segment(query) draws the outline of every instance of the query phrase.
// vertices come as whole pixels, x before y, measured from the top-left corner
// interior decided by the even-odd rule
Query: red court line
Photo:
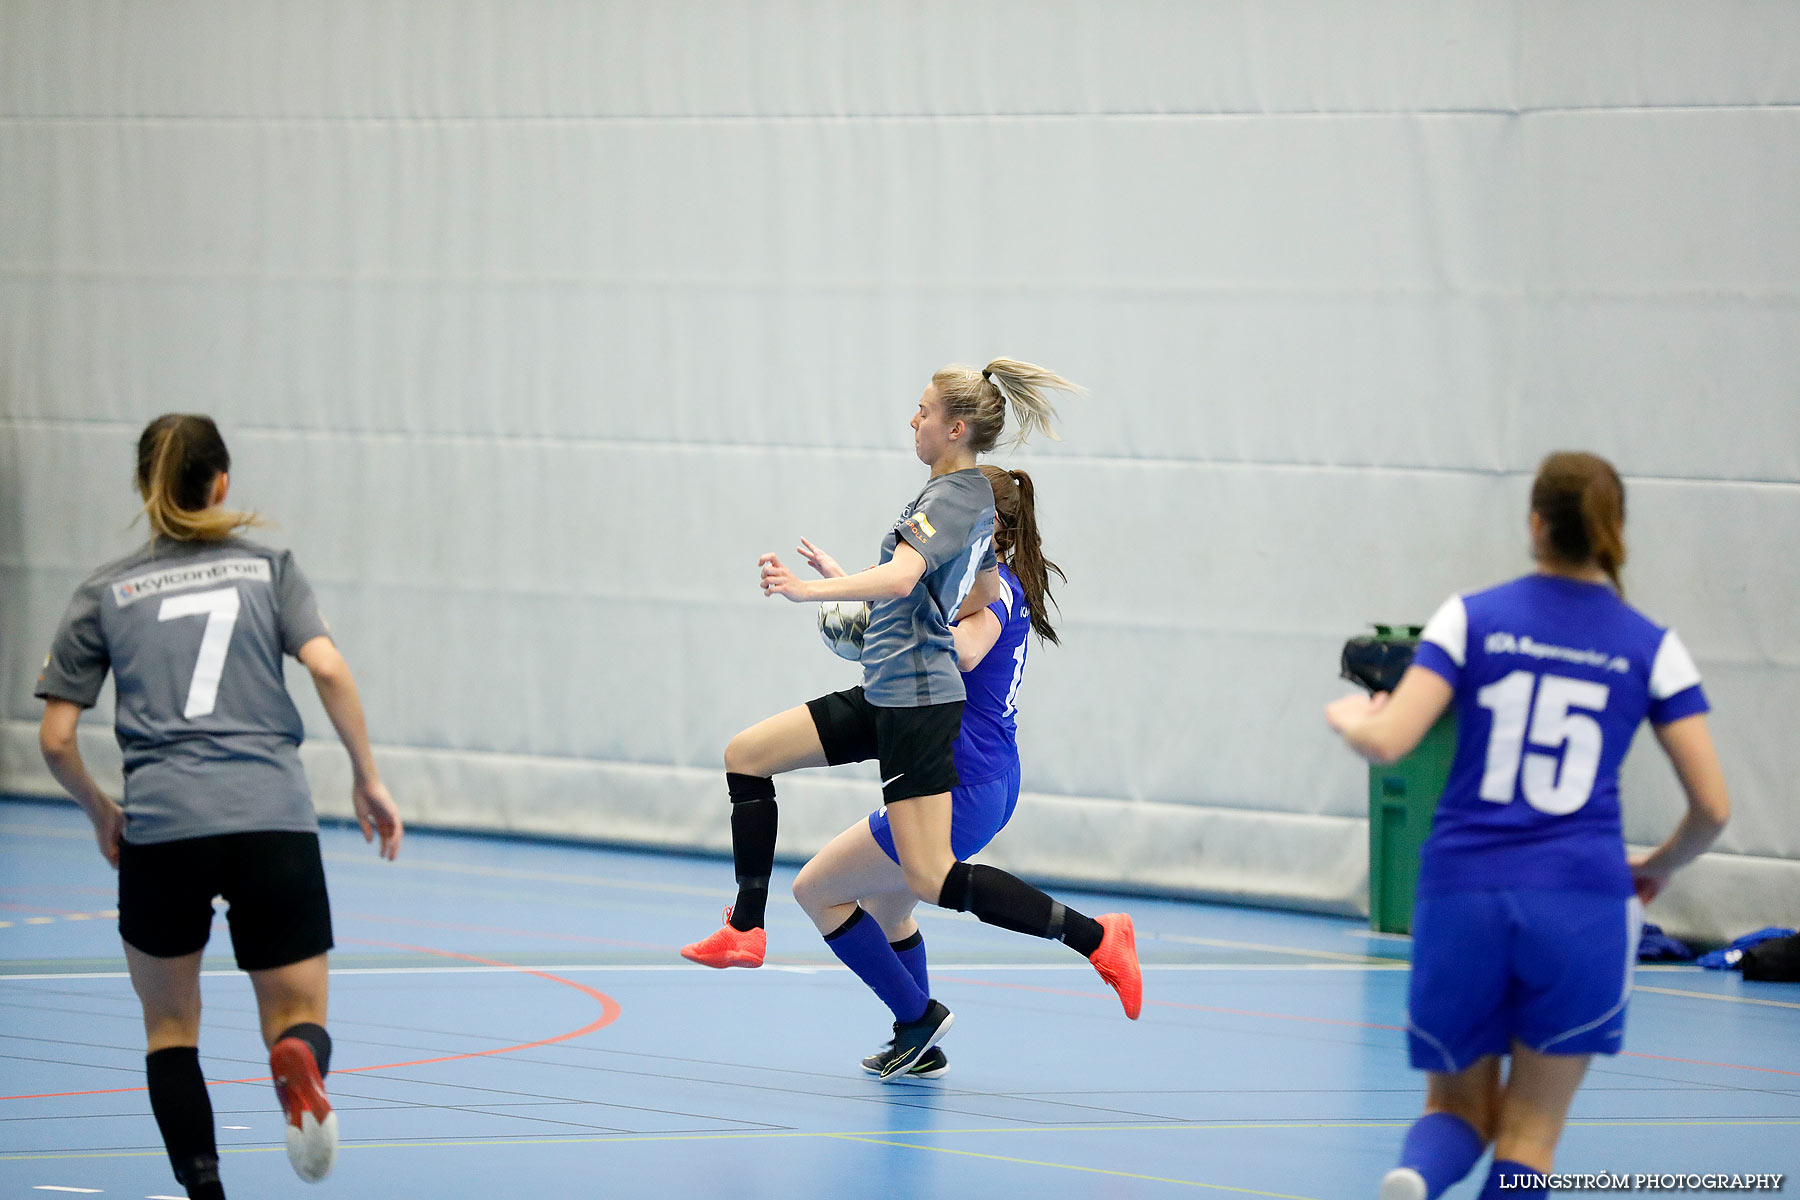
[[[1146,998],[1145,1004],[1168,1008],[1287,1021],[1333,1025],[1405,1033],[1406,1027],[1351,1020],[1276,1013]],[[939,980],[969,985],[1083,998],[1114,1000],[1114,994],[947,976],[937,976]],[[1618,1056],[1658,1061],[1796,1076],[1800,1076],[1800,1071],[1753,1065],[1690,1059],[1637,1052],[1621,1052]]]
[[[1699,1060],[1634,1052],[1622,1052],[1620,1056],[1686,1064],[1711,1066],[1770,1073],[1792,1076],[1800,1076],[1800,1071],[1741,1064],[1720,1063],[1707,1060]]]
[[[542,1039],[483,1050],[408,1061],[339,1069],[336,1074],[366,1073],[513,1053],[542,1047],[582,1037],[609,1025],[621,1015],[620,1005],[609,996],[587,985],[556,975],[497,960],[428,947],[354,939],[345,940],[418,952],[514,970],[572,988],[597,1000],[603,1010],[598,1018],[583,1027]],[[148,1090],[142,1086],[52,1093],[0,1096],[0,1101],[23,1100],[129,1093]],[[208,1081],[208,1086],[269,1082],[269,1076],[241,1079]]]

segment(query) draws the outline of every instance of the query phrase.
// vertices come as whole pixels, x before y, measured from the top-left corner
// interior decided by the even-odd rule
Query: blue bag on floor
[[[1773,939],[1793,936],[1796,930],[1776,927],[1766,927],[1736,939],[1725,948],[1702,955],[1696,961],[1698,965],[1710,969],[1737,969],[1744,952],[1759,943]]]
[[[1694,951],[1684,943],[1668,935],[1657,925],[1646,922],[1642,927],[1638,948],[1637,959],[1641,962],[1689,962],[1695,958]]]

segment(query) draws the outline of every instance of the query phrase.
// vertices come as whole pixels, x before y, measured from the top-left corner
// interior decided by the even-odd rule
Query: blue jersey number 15
[[[1565,815],[1579,810],[1590,798],[1603,748],[1600,722],[1580,710],[1603,711],[1610,691],[1604,684],[1556,675],[1517,670],[1477,692],[1477,702],[1493,714],[1484,772],[1479,793],[1481,799],[1502,804],[1512,802],[1516,784],[1530,806],[1549,815]],[[1562,750],[1560,776],[1555,752]]]

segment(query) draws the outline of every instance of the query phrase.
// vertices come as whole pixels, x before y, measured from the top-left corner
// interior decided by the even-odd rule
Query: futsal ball
[[[820,603],[818,622],[821,637],[827,647],[840,657],[852,661],[860,661],[864,638],[870,619],[869,603],[861,601],[828,601]]]

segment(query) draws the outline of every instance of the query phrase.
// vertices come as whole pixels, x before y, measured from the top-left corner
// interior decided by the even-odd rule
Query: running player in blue
[[[1492,1143],[1495,1157],[1481,1197],[1543,1198],[1535,1176],[1550,1173],[1566,1114],[1592,1055],[1620,1051],[1642,911],[1673,873],[1711,845],[1729,815],[1728,795],[1705,715],[1709,708],[1694,663],[1678,637],[1624,602],[1618,573],[1625,560],[1623,484],[1610,463],[1589,453],[1559,452],[1544,459],[1532,487],[1529,525],[1537,572],[1488,589],[1449,598],[1428,623],[1412,664],[1391,696],[1351,694],[1326,707],[1328,723],[1364,758],[1389,763],[1409,752],[1452,704],[1459,724],[1456,753],[1422,858],[1414,920],[1408,1039],[1412,1066],[1429,1072],[1424,1114],[1408,1133],[1397,1166],[1382,1181],[1379,1200],[1432,1200],[1466,1175]],[[1618,771],[1638,727],[1647,718],[1684,789],[1689,809],[1668,839],[1654,850],[1628,860],[1622,838]],[[1503,1083],[1499,1059],[1512,1059]]]
[[[152,537],[142,549],[99,568],[79,587],[60,624],[34,694],[46,701],[39,738],[52,774],[90,817],[103,857],[119,871],[119,932],[146,1026],[148,1096],[176,1177],[195,1200],[223,1200],[211,1107],[197,1052],[201,1008],[200,969],[217,895],[225,896],[236,964],[251,977],[293,1167],[304,1180],[323,1179],[336,1158],[337,1122],[323,1087],[331,1050],[326,1018],[331,921],[314,811],[297,752],[304,726],[283,682],[284,653],[305,664],[352,763],[354,808],[367,841],[379,831],[381,856],[394,859],[403,835],[401,820],[373,762],[356,683],[321,618],[311,587],[291,555],[234,536],[256,516],[226,509],[230,456],[212,419],[171,413],[152,421],[140,436],[136,478]],[[87,771],[76,745],[77,717],[96,702],[109,669],[116,679],[116,732],[125,766],[123,805],[106,796]]]
[[[986,923],[1061,941],[1085,955],[1118,991],[1129,1017],[1138,1017],[1142,991],[1130,921],[1123,913],[1090,919],[1004,871],[957,860],[951,844],[951,792],[958,782],[954,753],[965,698],[951,623],[1001,597],[993,551],[994,497],[974,458],[997,445],[1010,404],[1024,429],[1049,432],[1053,411],[1043,392],[1074,387],[1040,366],[998,358],[981,370],[957,364],[938,371],[924,390],[912,420],[915,455],[931,469],[927,482],[885,535],[878,566],[840,577],[802,580],[770,553],[760,559],[762,591],[795,601],[866,600],[872,607],[862,651],[863,684],[773,716],[735,735],[725,753],[738,896],[721,929],[681,951],[690,960],[716,967],[761,965],[766,949],[764,913],[776,839],[775,773],[877,758],[890,828],[908,889],[922,900],[974,914]],[[866,979],[877,972],[905,996],[896,1005],[895,1051],[881,1072],[883,1080],[908,1069],[950,1028],[951,1013],[917,987],[874,922],[853,922],[832,937],[832,949]]]
[[[954,627],[955,648],[967,695],[954,756],[959,783],[952,791],[951,849],[956,860],[966,860],[985,847],[1010,819],[1019,795],[1020,765],[1016,740],[1017,701],[1031,632],[1054,645],[1059,639],[1048,617],[1050,573],[1063,574],[1043,553],[1036,520],[1033,482],[1025,472],[986,465],[980,468],[993,490],[996,512],[994,544],[1006,596],[960,620]],[[794,882],[794,897],[834,948],[840,932],[872,917],[920,992],[930,994],[924,938],[912,914],[919,900],[908,888],[892,836],[886,807],[851,826],[808,863]],[[914,1078],[937,1078],[949,1069],[943,1048],[934,1046],[906,1074]],[[876,974],[869,986],[900,1015],[910,988],[894,989],[890,977]],[[807,542],[800,553],[826,578],[843,575],[836,562]],[[891,1045],[862,1060],[864,1070],[880,1075],[894,1051]]]

